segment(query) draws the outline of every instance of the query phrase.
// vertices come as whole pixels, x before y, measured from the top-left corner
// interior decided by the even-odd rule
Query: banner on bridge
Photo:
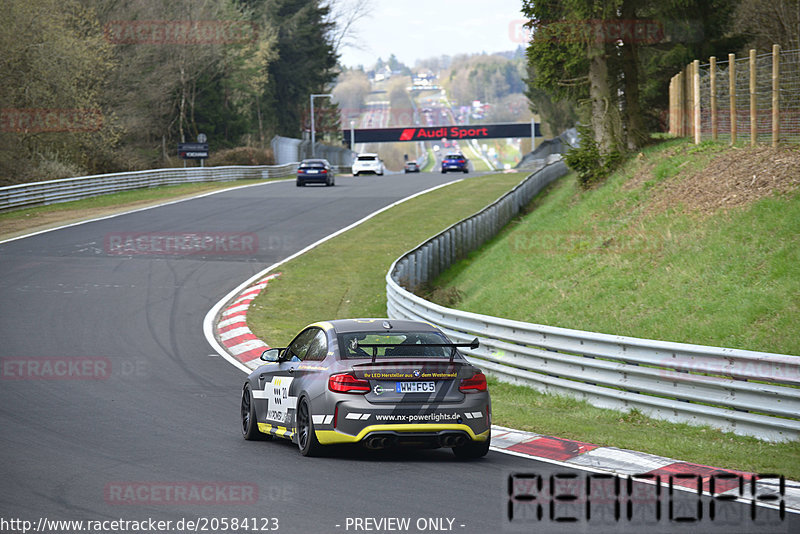
[[[531,137],[531,123],[505,123],[503,124],[488,124],[421,127],[365,129],[353,129],[354,143],[404,142],[409,141],[440,141],[444,139],[452,140]],[[349,145],[351,129],[342,131],[345,142]],[[539,124],[535,123],[535,137],[541,137]]]

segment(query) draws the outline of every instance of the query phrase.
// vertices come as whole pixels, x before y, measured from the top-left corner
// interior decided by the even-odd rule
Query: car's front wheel
[[[307,400],[303,398],[298,405],[297,410],[297,443],[301,453],[304,456],[318,456],[322,447],[318,441],[313,426],[313,422],[311,416],[310,408]]]
[[[242,431],[243,437],[247,440],[267,440],[272,438],[272,436],[261,432],[258,428],[257,420],[254,407],[249,382],[244,387],[242,392],[241,407],[241,413]]]
[[[471,441],[461,446],[453,447],[453,452],[457,458],[464,459],[474,459],[483,457],[488,453],[490,446],[490,436],[484,441]]]

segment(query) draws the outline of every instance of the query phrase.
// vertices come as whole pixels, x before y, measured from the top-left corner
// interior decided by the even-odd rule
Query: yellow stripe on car
[[[258,422],[258,427],[260,432],[267,434],[269,434],[290,439],[294,436],[295,432],[295,428],[289,429],[287,427],[279,426],[274,426],[270,424]]]
[[[490,436],[490,429],[480,434],[475,434],[469,426],[461,424],[395,424],[393,425],[373,425],[363,428],[357,435],[353,436],[336,431],[326,430],[315,430],[316,435],[320,444],[355,443],[360,441],[368,434],[372,432],[388,431],[401,432],[420,432],[429,433],[441,431],[463,431],[467,433],[473,441],[485,441]]]

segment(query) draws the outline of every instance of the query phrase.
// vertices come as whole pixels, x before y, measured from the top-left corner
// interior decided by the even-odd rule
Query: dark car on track
[[[454,344],[437,328],[425,322],[388,319],[353,319],[315,323],[303,329],[286,348],[270,348],[261,355],[262,364],[249,375],[243,386],[241,401],[241,426],[244,437],[249,440],[268,439],[277,436],[294,441],[305,456],[318,455],[326,445],[360,443],[371,450],[405,446],[431,448],[450,447],[458,458],[476,458],[484,456],[490,450],[491,404],[485,375],[461,354],[459,347],[477,348],[477,339],[468,344]]]
[[[464,173],[468,173],[468,161],[466,157],[461,154],[455,153],[444,155],[442,162],[441,171],[443,174],[449,171],[460,171]]]
[[[404,168],[404,172],[407,173],[418,173],[420,172],[420,168],[417,162],[413,160],[412,160],[405,162]]]
[[[324,159],[305,159],[299,165],[297,171],[296,186],[301,187],[309,183],[322,183],[327,186],[331,186],[335,185],[335,176],[332,167],[328,161]]]

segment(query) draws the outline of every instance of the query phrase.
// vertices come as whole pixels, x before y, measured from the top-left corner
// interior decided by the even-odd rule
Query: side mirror
[[[271,348],[264,351],[261,356],[259,360],[272,363],[276,363],[280,361],[281,349],[275,348]]]

